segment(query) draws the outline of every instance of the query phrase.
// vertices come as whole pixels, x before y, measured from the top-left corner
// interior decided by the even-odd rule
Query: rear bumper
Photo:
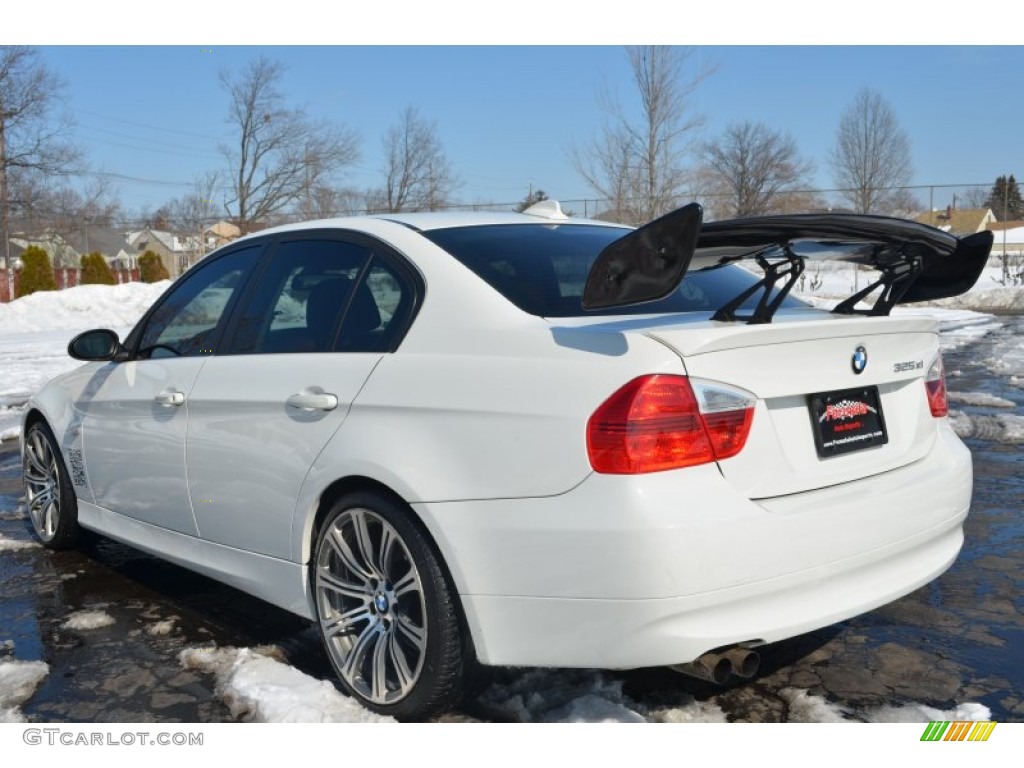
[[[416,504],[453,572],[480,660],[486,664],[508,665],[631,668],[686,662],[711,649],[738,642],[773,642],[846,619],[891,601],[934,579],[952,564],[963,542],[962,525],[969,506],[972,482],[970,453],[944,423],[932,451],[923,459],[900,469],[836,487],[755,502],[734,493],[713,465],[636,477],[593,475],[573,491],[554,498]]]

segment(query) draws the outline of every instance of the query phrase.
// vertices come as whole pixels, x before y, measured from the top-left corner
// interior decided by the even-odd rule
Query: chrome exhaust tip
[[[760,655],[755,651],[743,648],[734,648],[725,652],[723,656],[729,660],[731,664],[731,672],[738,677],[749,679],[755,676],[759,668],[760,662]]]
[[[732,663],[726,656],[714,653],[707,653],[688,663],[671,665],[670,669],[685,675],[720,685],[725,683],[733,672]]]

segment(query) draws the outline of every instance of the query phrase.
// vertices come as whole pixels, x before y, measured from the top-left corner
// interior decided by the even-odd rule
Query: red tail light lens
[[[930,366],[925,382],[925,386],[930,410],[933,417],[940,418],[948,415],[948,404],[942,359],[940,354]]]
[[[590,418],[587,429],[587,445],[590,462],[596,472],[613,474],[634,474],[659,471],[707,463],[734,456],[743,448],[751,425],[756,398],[743,390],[681,376],[664,374],[643,376],[626,384],[601,405]]]

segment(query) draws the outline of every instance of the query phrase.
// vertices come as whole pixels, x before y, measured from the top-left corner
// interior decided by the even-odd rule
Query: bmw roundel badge
[[[866,367],[868,359],[866,348],[863,346],[857,346],[851,360],[852,368],[855,374],[859,374],[863,372]]]

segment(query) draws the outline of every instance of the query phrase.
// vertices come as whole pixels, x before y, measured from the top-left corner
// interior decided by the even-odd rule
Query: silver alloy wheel
[[[405,698],[414,688],[422,670],[426,652],[427,624],[423,584],[407,547],[393,526],[374,511],[364,508],[351,508],[334,518],[322,536],[316,560],[315,583],[319,619],[326,646],[340,675],[351,690],[374,704],[392,704]]]
[[[60,478],[57,460],[51,446],[40,430],[32,429],[26,441],[24,474],[29,515],[35,531],[44,542],[51,542],[56,534],[60,513]]]

